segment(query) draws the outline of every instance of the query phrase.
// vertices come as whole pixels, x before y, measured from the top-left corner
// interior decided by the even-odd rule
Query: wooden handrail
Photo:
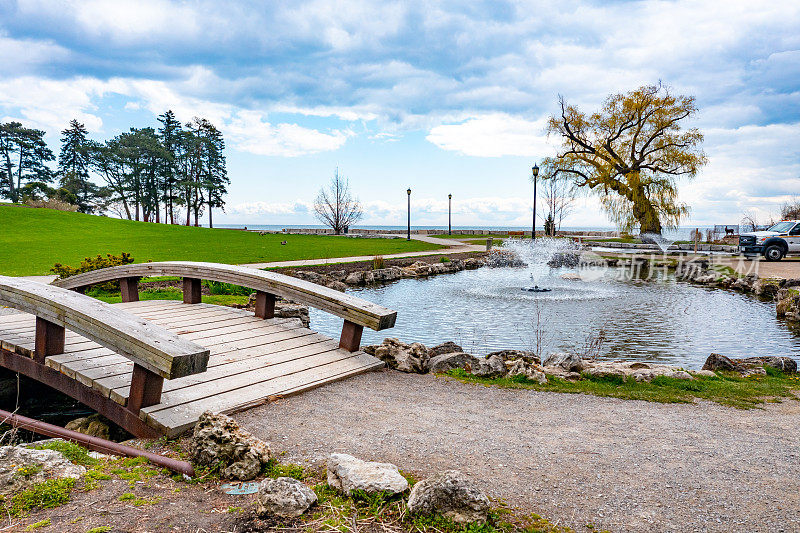
[[[129,359],[134,362],[134,380],[139,379],[147,385],[152,381],[150,374],[154,374],[162,378],[173,379],[206,371],[210,350],[186,340],[163,328],[108,304],[63,288],[11,277],[0,276],[0,303],[37,316],[36,356],[43,362],[44,357],[63,351],[63,328],[69,329]],[[158,396],[152,390],[151,397]]]
[[[277,273],[239,266],[215,263],[173,261],[123,265],[92,271],[56,281],[52,284],[66,289],[81,290],[87,286],[118,279],[123,280],[123,297],[127,291],[127,299],[132,299],[131,289],[141,277],[168,275],[184,277],[184,302],[193,303],[199,300],[199,280],[208,280],[238,285],[253,289],[263,294],[278,296],[300,302],[343,318],[346,322],[379,330],[393,327],[396,320],[396,312],[360,298],[303,280]],[[357,341],[352,335],[350,345]],[[360,331],[357,336],[360,340]]]

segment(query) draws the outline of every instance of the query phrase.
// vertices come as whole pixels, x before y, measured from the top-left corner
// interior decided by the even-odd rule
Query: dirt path
[[[510,505],[536,512],[551,520],[584,531],[587,523],[614,531],[800,531],[800,401],[768,405],[764,410],[742,411],[711,404],[691,405],[646,403],[588,396],[503,389],[464,384],[451,379],[383,371],[364,375],[234,415],[244,426],[296,461],[319,461],[333,451],[347,452],[366,459],[389,461],[420,476],[455,467],[479,480],[492,498],[505,498]]]

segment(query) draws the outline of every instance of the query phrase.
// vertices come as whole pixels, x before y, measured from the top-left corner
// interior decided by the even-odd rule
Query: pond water
[[[603,330],[606,338],[601,350],[601,357],[675,364],[698,370],[712,351],[730,356],[784,355],[798,356],[800,352],[800,335],[776,318],[774,303],[761,301],[752,296],[726,290],[705,288],[676,280],[672,272],[656,269],[636,274],[624,269],[582,269],[579,280],[562,279],[562,275],[575,276],[576,268],[551,268],[541,261],[524,268],[488,268],[417,279],[404,279],[387,285],[354,289],[348,292],[398,311],[396,328],[379,332],[365,329],[362,344],[380,343],[384,337],[396,337],[406,342],[421,342],[429,346],[452,339],[470,353],[481,354],[508,348],[534,350],[539,337],[543,355],[553,351],[581,350],[590,337]],[[312,309],[311,320],[313,328],[338,339],[342,320]],[[535,284],[552,290],[539,293],[522,290]]]

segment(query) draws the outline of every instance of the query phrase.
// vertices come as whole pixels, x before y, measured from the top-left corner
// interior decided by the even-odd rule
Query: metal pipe
[[[191,463],[174,459],[96,437],[70,430],[44,422],[26,417],[6,411],[0,409],[0,423],[8,423],[13,427],[17,427],[50,437],[55,437],[78,443],[91,450],[103,453],[131,457],[143,457],[154,464],[194,478],[194,470]]]

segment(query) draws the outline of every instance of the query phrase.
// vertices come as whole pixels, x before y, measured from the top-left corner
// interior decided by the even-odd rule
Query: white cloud
[[[248,111],[239,111],[232,120],[225,125],[225,133],[236,149],[260,155],[293,157],[320,152],[336,150],[342,146],[350,135],[348,131],[334,131],[327,133],[293,124],[286,123],[272,124],[264,119],[261,113]]]
[[[549,142],[545,133],[546,120],[542,119],[531,121],[505,114],[497,113],[471,118],[459,124],[444,124],[432,128],[426,139],[442,149],[459,152],[464,155],[484,157],[519,156],[543,157],[551,154],[555,147]]]

